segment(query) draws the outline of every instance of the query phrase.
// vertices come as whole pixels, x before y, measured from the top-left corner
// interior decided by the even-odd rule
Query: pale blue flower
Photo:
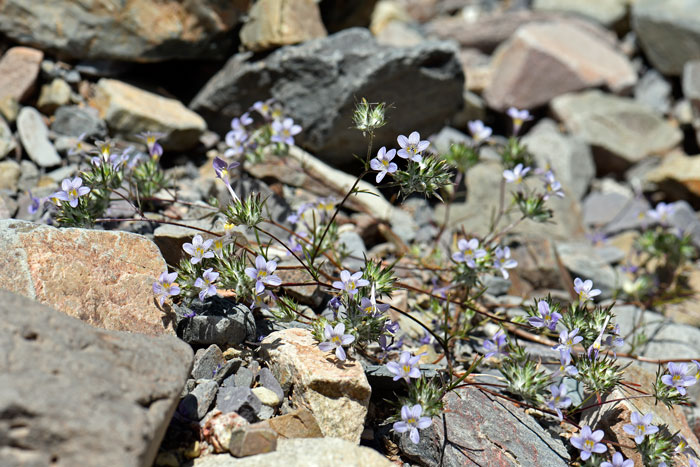
[[[246,147],[245,145],[248,138],[247,132],[243,129],[239,130],[232,130],[228,132],[225,136],[225,144],[230,147],[224,152],[224,157],[231,158],[239,157],[245,153]]]
[[[501,248],[502,247],[497,247],[494,252],[495,256],[494,267],[500,271],[504,279],[509,279],[509,274],[507,269],[511,269],[517,267],[518,264],[516,260],[510,258],[511,254],[510,249],[508,246]]]
[[[554,350],[559,350],[561,354],[570,354],[572,347],[582,341],[583,337],[577,335],[579,329],[577,328],[570,332],[565,329],[560,333],[559,340],[559,344],[551,348]]]
[[[160,276],[157,281],[153,283],[152,288],[154,293],[157,295],[159,303],[162,306],[166,298],[180,294],[180,287],[175,281],[177,278],[177,272],[168,273],[166,270]]]
[[[485,358],[489,358],[496,355],[507,355],[507,351],[505,349],[507,340],[506,336],[502,330],[499,330],[492,338],[492,340],[484,340],[483,346],[486,351]]]
[[[216,295],[216,287],[213,283],[218,279],[219,273],[213,271],[213,268],[208,268],[203,272],[202,277],[197,278],[194,283],[194,286],[200,289],[199,298],[202,301],[204,301],[206,297]]]
[[[405,405],[402,407],[401,412],[402,421],[398,421],[393,424],[394,431],[401,433],[408,431],[410,440],[415,444],[419,443],[420,439],[419,432],[418,430],[428,428],[432,423],[432,419],[428,417],[421,417],[423,410],[421,404],[417,404],[412,407]]]
[[[669,362],[667,367],[669,374],[661,376],[662,382],[667,385],[676,388],[680,395],[685,395],[686,391],[685,387],[691,386],[696,383],[696,377],[687,374],[688,369],[685,363],[679,363]]]
[[[265,288],[265,285],[276,286],[281,285],[282,281],[278,276],[273,274],[277,267],[277,263],[274,260],[266,261],[264,257],[260,255],[257,255],[255,263],[255,267],[249,267],[245,269],[245,274],[256,281],[255,288],[255,294],[261,294]]]
[[[558,197],[563,198],[565,195],[562,189],[561,183],[555,179],[554,173],[550,170],[544,174],[543,179],[545,187],[545,194],[543,198],[546,200],[553,195]]]
[[[584,281],[578,277],[574,281],[574,290],[578,295],[580,303],[583,303],[601,294],[601,291],[598,289],[592,289],[593,285],[592,280],[588,280]]]
[[[398,362],[389,362],[385,365],[389,371],[394,374],[393,380],[396,381],[400,379],[405,379],[406,383],[410,383],[410,378],[418,379],[422,376],[419,367],[419,362],[422,355],[412,356],[410,352],[406,351],[402,351]]]
[[[511,107],[507,110],[507,114],[512,120],[514,129],[513,134],[517,135],[523,124],[526,121],[532,120],[532,116],[528,110],[519,110],[515,107]]]
[[[340,321],[333,329],[330,324],[326,324],[324,330],[324,334],[326,341],[319,344],[319,349],[324,352],[330,351],[335,349],[335,354],[338,359],[342,361],[346,360],[346,354],[343,347],[352,343],[356,338],[350,334],[345,334],[345,325]]]
[[[369,315],[378,315],[384,312],[390,308],[390,304],[379,304],[375,301],[373,302],[370,298],[362,297],[360,304],[360,309]]]
[[[571,376],[576,376],[578,373],[578,369],[573,365],[571,365],[572,358],[570,352],[560,353],[560,365],[558,369],[552,374],[552,378],[555,378],[559,376],[564,376],[565,374]]]
[[[639,412],[633,412],[631,415],[631,424],[627,424],[623,426],[623,430],[630,435],[634,437],[636,443],[640,444],[646,435],[650,435],[659,431],[658,427],[651,424],[653,415],[649,413],[643,417]]]
[[[191,256],[191,264],[197,264],[205,258],[213,258],[215,255],[213,251],[209,251],[213,243],[213,239],[209,239],[204,241],[201,235],[198,234],[193,237],[192,243],[187,243],[183,244],[183,250]]]
[[[556,384],[550,385],[551,399],[547,402],[547,406],[552,410],[556,411],[557,414],[560,421],[564,420],[563,419],[563,415],[560,409],[569,407],[572,402],[571,398],[567,396],[567,388],[565,384],[561,383],[558,387]]]
[[[492,134],[492,128],[485,126],[481,120],[474,121],[468,121],[468,128],[475,142],[479,143],[480,142],[489,138]]]
[[[634,461],[630,459],[625,459],[620,452],[615,452],[612,457],[612,462],[605,461],[600,464],[600,467],[634,467]]]
[[[274,99],[269,99],[265,101],[258,101],[253,104],[252,109],[258,112],[261,116],[267,120],[271,119],[272,115]]]
[[[605,433],[601,430],[597,430],[592,432],[590,426],[586,425],[581,428],[580,436],[571,438],[571,443],[573,446],[581,451],[580,456],[581,460],[585,461],[590,457],[592,453],[603,453],[607,451],[606,445],[600,443]]]
[[[503,171],[503,177],[507,183],[521,184],[524,178],[531,169],[530,167],[524,167],[522,163],[518,163],[513,169],[507,169]]]
[[[557,322],[563,316],[556,312],[552,312],[549,304],[544,300],[540,300],[538,303],[538,310],[541,316],[535,317],[530,317],[528,320],[529,324],[537,328],[546,327],[554,332]]]
[[[350,296],[354,296],[357,292],[359,287],[361,287],[369,285],[369,281],[362,279],[362,273],[363,272],[359,271],[353,274],[346,270],[342,270],[340,274],[341,281],[334,281],[331,285],[335,288],[347,292]]]
[[[376,157],[370,161],[370,167],[374,170],[379,172],[376,177],[376,183],[380,183],[387,173],[395,173],[398,167],[395,163],[391,162],[396,154],[396,150],[394,149],[387,151],[383,145],[379,150]]]
[[[477,268],[476,260],[484,257],[488,254],[484,249],[480,248],[478,239],[473,238],[469,240],[463,239],[458,240],[458,249],[461,251],[453,253],[452,259],[457,262],[464,262],[471,268]]]
[[[401,148],[397,153],[398,156],[404,159],[408,159],[417,162],[421,162],[422,158],[421,153],[430,146],[429,141],[420,139],[420,135],[417,131],[413,131],[408,137],[401,135],[397,137],[397,142]]]
[[[273,121],[271,125],[272,131],[272,135],[270,139],[273,142],[277,142],[286,144],[290,146],[294,145],[294,136],[300,133],[302,129],[300,125],[295,124],[292,118],[285,118],[283,121],[277,120]]]
[[[668,204],[664,202],[659,202],[653,210],[647,210],[646,217],[652,221],[664,226],[668,225],[670,221],[670,216],[674,213],[675,209],[675,204]]]
[[[50,197],[64,201],[68,201],[70,206],[74,208],[77,207],[79,201],[79,197],[86,195],[92,190],[88,187],[82,186],[83,181],[79,176],[72,179],[67,178],[63,180],[61,186],[62,190],[55,193]]]
[[[147,131],[149,132],[143,132],[137,136],[144,141],[147,145],[148,153],[152,158],[156,159],[163,155],[163,147],[157,141],[167,135],[164,133]]]

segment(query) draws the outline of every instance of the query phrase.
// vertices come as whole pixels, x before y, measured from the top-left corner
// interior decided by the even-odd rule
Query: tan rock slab
[[[110,330],[127,331],[153,335],[174,334],[172,315],[159,309],[152,291],[152,284],[167,266],[154,243],[142,236],[131,233],[69,228],[62,229],[18,220],[0,220],[0,287],[31,298],[95,326]]]
[[[95,87],[95,96],[90,104],[98,110],[100,115],[116,135],[132,140],[141,132],[149,131],[166,133],[165,137],[161,140],[164,148],[188,149],[196,145],[200,137],[206,129],[206,123],[200,116],[187,108],[179,101],[161,96],[117,80],[102,78]]]
[[[236,457],[246,457],[254,455],[272,452],[276,450],[277,444],[277,437],[275,432],[268,428],[261,426],[250,426],[242,429],[236,430],[232,433],[229,446],[229,452]]]
[[[288,45],[300,43],[308,40],[327,36],[327,32],[323,24],[318,4],[313,0],[258,0],[249,11],[249,18],[241,30],[240,39],[245,48],[254,51],[261,51]]]
[[[29,47],[14,47],[6,51],[0,60],[0,99],[5,99],[10,98],[20,102],[27,98],[32,91],[40,70],[40,66],[44,56],[43,52]]]
[[[318,344],[309,330],[294,328],[272,333],[262,341],[261,350],[266,357],[268,365],[283,389],[293,388],[291,397],[294,406],[306,408],[312,412],[324,436],[341,438],[355,443],[359,442],[368,408],[371,389],[361,365],[357,360],[348,359],[340,363],[332,353],[319,351]]]
[[[637,82],[636,73],[628,59],[603,39],[572,23],[560,21],[556,22],[526,24],[518,29],[512,38],[496,50],[492,63],[493,71],[492,79],[485,92],[485,98],[491,107],[501,110],[513,106],[520,108],[533,108],[548,103],[553,97],[566,93],[604,85],[616,92],[625,91]]]
[[[657,183],[675,183],[680,184],[686,189],[696,196],[700,196],[700,155],[689,156],[681,152],[673,152],[662,159],[661,164],[646,174],[646,181]]]

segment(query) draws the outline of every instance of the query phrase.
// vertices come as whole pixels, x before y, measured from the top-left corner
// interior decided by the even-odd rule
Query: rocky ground
[[[339,216],[339,239],[350,253],[342,266],[358,271],[364,256],[395,261],[400,281],[416,290],[433,290],[426,264],[436,244],[450,252],[458,232],[484,236],[498,203],[503,169],[494,150],[512,130],[507,108],[529,109],[534,117],[519,132],[537,164],[554,170],[566,196],[552,200],[553,224],[520,223],[507,237],[518,265],[508,277],[488,276],[482,302],[487,310],[514,319],[537,297],[549,294],[568,304],[573,276],[593,280],[604,304],[616,300],[617,322],[636,358],[624,378],[646,388],[658,366],[648,360],[700,357],[700,265],[692,261],[683,269],[684,287],[661,291],[654,299],[634,299],[633,246],[645,224],[644,214],[661,202],[675,203],[667,223],[700,244],[700,0],[510,0],[273,0],[216,2],[134,1],[124,12],[71,1],[6,0],[0,8],[0,304],[0,466],[93,466],[397,465],[443,465],[564,466],[576,461],[578,453],[569,442],[573,428],[474,385],[446,395],[446,412],[423,431],[418,445],[390,429],[392,391],[402,391],[375,352],[357,353],[340,366],[326,357],[303,322],[282,325],[224,290],[193,316],[176,303],[160,308],[150,287],[167,266],[177,264],[197,228],[219,231],[204,204],[215,198],[226,204],[229,194],[215,178],[210,161],[228,148],[222,138],[232,123],[256,101],[273,98],[303,129],[286,155],[242,166],[232,184],[236,192],[267,195],[271,217],[283,225],[301,204],[324,198],[342,198],[361,169],[352,154],[365,154],[366,139],[350,125],[353,108],[360,99],[389,103],[388,124],[377,132],[375,146],[395,146],[396,135],[419,131],[441,155],[455,142],[473,143],[466,122],[480,120],[495,129],[479,163],[467,172],[449,209],[436,200],[412,197],[399,206],[392,191],[361,185],[379,195],[351,197]],[[167,219],[179,225],[129,221],[136,215],[128,202],[115,200],[97,229],[57,228],[32,209],[32,197],[48,197],[86,161],[72,150],[78,142],[112,139],[118,148],[145,148],[135,136],[144,131],[163,132],[164,164],[180,203],[147,214],[153,219]],[[700,384],[688,389],[694,405],[670,410],[662,405],[643,407],[700,452]],[[439,346],[410,320],[397,314],[404,350],[422,353],[421,371],[430,377],[446,366]],[[327,313],[331,291],[312,284],[292,290],[308,318]],[[456,344],[457,363],[468,366],[497,327],[490,322]],[[429,297],[404,288],[393,295],[392,304],[427,322],[432,318],[419,310]],[[279,274],[286,283],[309,280],[282,249]],[[621,433],[621,424],[592,408],[581,419],[605,427],[606,433]],[[530,351],[549,362],[559,358],[546,342],[519,335]],[[624,400],[614,407],[620,414],[642,409]],[[487,381],[492,368],[486,364],[474,381]],[[582,389],[571,379],[571,395],[581,400]],[[238,241],[251,244],[257,240],[241,230]],[[281,227],[271,233],[288,238]]]

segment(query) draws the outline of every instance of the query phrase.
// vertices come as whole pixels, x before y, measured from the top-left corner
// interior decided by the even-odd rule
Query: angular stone
[[[311,412],[305,408],[301,408],[286,414],[276,417],[261,423],[264,423],[277,433],[277,436],[282,439],[297,438],[322,438],[323,434],[315,418]]]
[[[700,220],[694,209],[685,201],[678,201],[673,204],[673,211],[670,216],[669,221],[670,226],[685,234],[689,235],[695,248],[700,248]]]
[[[460,107],[464,78],[455,48],[452,44],[429,42],[408,49],[379,46],[366,29],[356,28],[342,31],[323,39],[312,40],[298,46],[286,46],[257,61],[249,54],[237,54],[208,82],[190,104],[191,108],[202,115],[214,130],[224,132],[230,129],[231,119],[242,114],[257,100],[272,98],[284,106],[286,115],[295,119],[304,129],[296,139],[298,144],[334,164],[355,164],[352,154],[363,154],[366,150],[366,140],[359,131],[351,128],[352,114],[359,95],[371,102],[391,102],[392,106],[387,112],[387,124],[375,132],[375,146],[394,145],[397,135],[417,128],[427,136],[441,127]]]
[[[76,2],[72,0],[53,0],[49,2],[37,2],[33,0],[9,0],[0,3],[0,31],[17,42],[35,45],[43,50],[49,50],[57,55],[80,59],[101,59],[142,62],[162,61],[172,59],[224,59],[233,44],[234,38],[232,31],[248,8],[250,0],[234,0],[222,2],[217,0],[206,0],[190,3],[174,0],[154,1],[148,0],[133,0],[128,3],[116,2]]]
[[[497,50],[492,60],[493,78],[486,90],[485,97],[489,106],[501,110],[513,106],[520,108],[533,108],[548,103],[552,98],[566,93],[605,85],[615,92],[620,92],[630,88],[636,83],[636,72],[626,57],[611,47],[608,43],[583,29],[566,22],[532,23],[519,28],[512,38]]]
[[[683,96],[690,102],[691,112],[691,120],[696,132],[696,141],[700,142],[700,60],[695,60],[686,63],[683,70],[682,83]]]
[[[216,403],[216,408],[224,413],[236,412],[250,422],[254,422],[258,419],[257,415],[261,408],[262,404],[260,400],[253,394],[250,388],[238,387],[221,387],[218,393]]]
[[[71,88],[63,79],[56,78],[49,84],[42,86],[41,92],[36,106],[45,114],[52,114],[58,107],[66,105],[70,102],[71,96]]]
[[[111,330],[121,330],[149,334],[174,334],[173,317],[159,309],[152,291],[152,284],[167,266],[154,244],[143,236],[131,233],[115,231],[102,231],[72,228],[63,229],[16,220],[1,220],[0,228],[0,287],[29,297],[54,307],[62,312],[96,326]]]
[[[185,417],[191,420],[201,420],[206,415],[215,399],[218,390],[218,386],[214,380],[206,380],[197,385],[197,387],[180,401],[178,408],[178,412]]]
[[[261,350],[271,370],[283,388],[293,388],[291,398],[294,405],[308,408],[314,415],[325,436],[342,438],[357,443],[363,430],[371,391],[362,367],[358,361],[348,359],[342,365],[338,365],[335,357],[319,350],[317,343],[309,330],[294,328],[272,333],[262,341]]]
[[[589,186],[595,175],[595,166],[590,148],[587,144],[576,138],[561,133],[557,127],[556,123],[548,119],[543,119],[522,138],[522,142],[533,155],[538,167],[550,167],[555,174],[556,178],[566,190],[579,200],[587,193]]]
[[[23,146],[27,154],[31,160],[41,167],[49,167],[58,165],[62,162],[60,157],[50,141],[48,135],[48,129],[45,124],[41,115],[37,110],[31,107],[25,107],[20,110],[17,121],[18,132]]]
[[[12,99],[16,102],[22,102],[27,98],[32,91],[39,73],[44,54],[40,50],[24,47],[14,47],[6,51],[0,62],[0,100]]]
[[[673,198],[678,199],[687,198],[689,193],[695,196],[700,196],[700,156],[690,156],[686,155],[680,151],[675,151],[662,159],[661,164],[656,167],[646,174],[646,181],[652,182],[658,184],[660,189]]]
[[[325,37],[327,33],[322,21],[318,4],[312,0],[260,0],[253,5],[248,14],[248,19],[242,28],[240,34],[241,42],[246,49],[258,52],[287,45],[295,44],[318,38]]]
[[[252,386],[254,375],[252,371],[246,367],[241,367],[235,374],[232,378],[234,388],[235,387],[242,387],[249,388]]]
[[[25,465],[58,466],[97,465],[152,465],[190,370],[193,352],[186,344],[171,336],[151,337],[138,334],[100,330],[24,297],[0,290],[0,353],[5,357],[0,360],[0,414],[0,430],[4,435],[0,457],[0,466]]]
[[[193,305],[190,309],[178,305],[174,306],[178,321],[177,328],[177,335],[190,344],[198,346],[214,344],[224,346],[237,345],[248,339],[254,339],[256,335],[256,326],[253,315],[247,306],[216,296],[211,298],[202,305]],[[192,317],[183,317],[188,312],[197,313]]]
[[[551,107],[556,116],[562,121],[570,132],[599,150],[596,156],[596,164],[604,170],[624,169],[652,154],[664,153],[682,141],[682,134],[680,130],[658,116],[645,106],[631,99],[604,94],[596,89],[576,94],[569,94],[557,97],[551,103]]]
[[[95,96],[91,102],[92,106],[98,109],[101,118],[105,120],[115,136],[119,136],[131,140],[137,140],[136,135],[145,131],[161,132],[167,135],[160,141],[166,149],[186,150],[196,145],[206,129],[206,124],[200,116],[189,110],[177,100],[157,95],[117,80],[102,78],[95,87]]]
[[[625,230],[640,228],[643,224],[643,216],[650,208],[649,202],[642,198],[634,198],[620,193],[612,192],[605,193],[593,192],[585,198],[582,205],[583,211],[583,222],[593,230],[599,230],[607,234],[616,233]]]
[[[18,203],[12,198],[6,194],[0,191],[0,219],[6,219],[13,218],[16,212],[18,207]],[[0,172],[2,169],[0,165]]]
[[[285,395],[279,383],[275,377],[269,369],[265,367],[261,369],[258,375],[259,382],[261,386],[271,390],[275,393],[280,401],[282,401],[285,399]]]
[[[51,129],[58,134],[77,137],[84,133],[86,137],[99,139],[107,136],[107,127],[104,121],[100,119],[96,110],[90,107],[66,106],[62,106],[56,110],[53,123]]]
[[[607,27],[613,26],[624,19],[627,12],[628,0],[587,0],[584,2],[577,0],[534,0],[531,7],[536,11],[549,11],[571,13],[577,14],[593,20]]]
[[[14,138],[11,130],[4,118],[0,117],[0,160],[6,157],[10,153],[16,149],[16,142]]]
[[[670,83],[656,70],[650,69],[641,77],[634,89],[634,94],[635,100],[649,107],[659,114],[664,115],[669,113],[671,109],[672,87]]]
[[[0,161],[0,190],[6,190],[14,194],[17,190],[21,172],[20,164],[13,160],[7,160],[5,161]]]
[[[226,362],[220,349],[217,345],[210,345],[209,347],[200,349],[196,352],[191,376],[196,380],[201,379],[213,379],[216,374],[218,369]]]
[[[653,384],[656,380],[655,373],[645,370],[637,365],[631,365],[625,369],[624,380],[635,386],[631,388],[620,386],[602,398],[602,403],[584,411],[581,420],[581,424],[589,425],[594,429],[601,429],[605,431],[607,440],[619,443],[619,449],[625,457],[634,461],[634,465],[644,465],[640,454],[637,449],[630,448],[634,443],[634,439],[624,431],[623,426],[630,423],[631,414],[636,411],[643,415],[652,414],[652,425],[666,425],[670,435],[678,432],[685,437],[690,448],[696,452],[700,452],[700,443],[689,426],[683,411],[680,406],[675,406],[671,409],[667,408],[664,404],[656,403],[653,397],[633,397],[639,395],[641,390],[648,394],[654,394]]]
[[[631,23],[640,44],[646,56],[658,71],[666,75],[680,75],[686,62],[695,59],[700,59],[700,0],[666,0],[662,2],[655,0],[640,0],[632,3]]]
[[[306,439],[279,439],[276,451],[269,453],[242,459],[237,459],[228,454],[199,457],[194,460],[194,467],[249,467],[272,466],[300,467],[323,466],[329,465],[329,459],[333,466],[356,467],[391,467],[396,466],[376,450],[367,447],[359,446],[343,439],[331,438],[310,438]]]
[[[554,437],[521,408],[504,399],[487,394],[476,388],[471,387],[459,391],[459,395],[451,391],[444,397],[445,411],[441,417],[434,417],[432,425],[420,433],[420,444],[413,444],[409,439],[407,433],[401,434],[394,433],[392,437],[398,441],[399,447],[407,458],[426,466],[435,467],[442,465],[477,465],[565,467],[571,459],[562,440]]]
[[[277,444],[277,440],[276,433],[272,430],[263,426],[250,425],[232,432],[229,447],[229,452],[234,456],[238,458],[245,457],[272,452],[276,450]]]

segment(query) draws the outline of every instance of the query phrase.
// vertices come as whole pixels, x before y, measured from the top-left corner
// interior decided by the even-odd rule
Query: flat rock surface
[[[0,226],[0,289],[7,289],[49,305],[64,313],[104,329],[136,332],[154,335],[161,334],[174,334],[174,317],[158,308],[151,285],[165,269],[165,263],[154,243],[138,234],[69,228],[63,229],[17,220],[1,220]]]
[[[316,341],[309,330],[294,328],[272,333],[263,340],[261,350],[268,360],[269,367],[283,388],[293,388],[291,399],[295,406],[308,408],[314,415],[324,436],[341,438],[357,443],[364,428],[364,422],[367,412],[371,390],[363,369],[359,361],[348,359],[344,362],[339,362],[333,353],[320,351]]]
[[[4,324],[0,328],[0,463],[3,467],[36,466],[59,467],[150,466],[172,415],[192,365],[193,354],[189,346],[171,336],[153,337],[128,333],[100,330],[27,298],[0,290],[0,318]]]

